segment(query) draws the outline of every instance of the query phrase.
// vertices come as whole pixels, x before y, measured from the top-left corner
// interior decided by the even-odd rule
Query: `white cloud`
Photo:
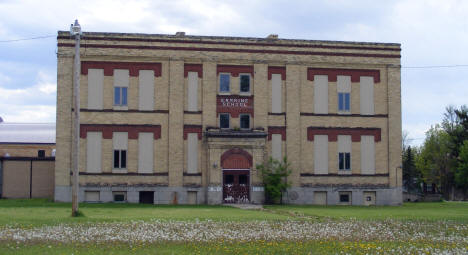
[[[44,71],[39,71],[36,80],[36,84],[28,87],[20,88],[7,88],[0,86],[0,115],[5,122],[55,122],[55,112],[56,85],[51,78],[51,76]]]

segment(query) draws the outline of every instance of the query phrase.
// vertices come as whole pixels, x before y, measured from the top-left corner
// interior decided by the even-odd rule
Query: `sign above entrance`
[[[252,117],[254,113],[253,104],[253,96],[248,96],[228,95],[217,95],[217,114],[222,113],[230,113],[231,117],[237,118],[240,114],[244,113],[251,114]]]

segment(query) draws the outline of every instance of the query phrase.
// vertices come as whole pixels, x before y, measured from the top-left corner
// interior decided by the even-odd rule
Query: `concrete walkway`
[[[222,205],[229,206],[241,209],[250,210],[259,210],[263,209],[263,206],[258,204],[229,204],[227,203]]]

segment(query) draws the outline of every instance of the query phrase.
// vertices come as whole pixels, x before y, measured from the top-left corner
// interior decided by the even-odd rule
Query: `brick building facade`
[[[84,33],[81,43],[80,201],[118,201],[160,203],[201,203],[216,204],[232,202],[262,203],[264,199],[262,181],[256,166],[271,157],[279,159],[286,155],[294,172],[287,179],[292,185],[282,201],[297,204],[401,204],[401,131],[400,44],[293,40],[279,39],[274,36],[263,38],[212,37],[204,36],[131,34],[117,33]],[[57,149],[55,179],[55,201],[71,201],[71,144],[74,41],[67,32],[58,32],[58,47]]]

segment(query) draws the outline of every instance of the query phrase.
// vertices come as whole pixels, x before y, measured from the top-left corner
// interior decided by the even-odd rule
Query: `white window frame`
[[[118,173],[126,173],[128,169],[128,132],[113,132],[113,141],[112,162],[112,171]],[[119,157],[118,162],[118,167],[115,167],[115,154],[117,150]],[[125,165],[123,168],[122,159],[122,155],[125,150]]]
[[[219,116],[219,125],[220,129],[225,129],[229,129],[231,125],[230,124],[230,114],[228,113],[220,113]],[[228,117],[228,127],[226,128],[227,127],[223,127],[225,128],[221,127],[221,115],[227,115]]]
[[[218,78],[218,90],[219,94],[224,94],[228,95],[231,94],[232,88],[232,78],[230,73],[219,73]],[[229,77],[229,90],[227,91],[221,91],[221,76],[224,75],[228,75]]]
[[[239,73],[239,93],[243,95],[250,95],[252,90],[252,78],[250,73]],[[247,91],[241,91],[241,82],[242,84],[241,76],[248,76],[249,78],[249,90]]]
[[[251,118],[250,114],[239,114],[239,128],[243,130],[249,130],[251,127]],[[241,124],[242,124],[242,117],[244,116],[248,116],[249,120],[249,127],[247,128],[243,128]]]
[[[338,135],[338,165],[338,171],[344,173],[349,173],[350,175],[352,168],[352,154],[351,156],[352,148],[352,140],[351,135]],[[343,157],[343,168],[340,167],[340,158]],[[348,161],[349,165],[349,168],[346,167]]]

